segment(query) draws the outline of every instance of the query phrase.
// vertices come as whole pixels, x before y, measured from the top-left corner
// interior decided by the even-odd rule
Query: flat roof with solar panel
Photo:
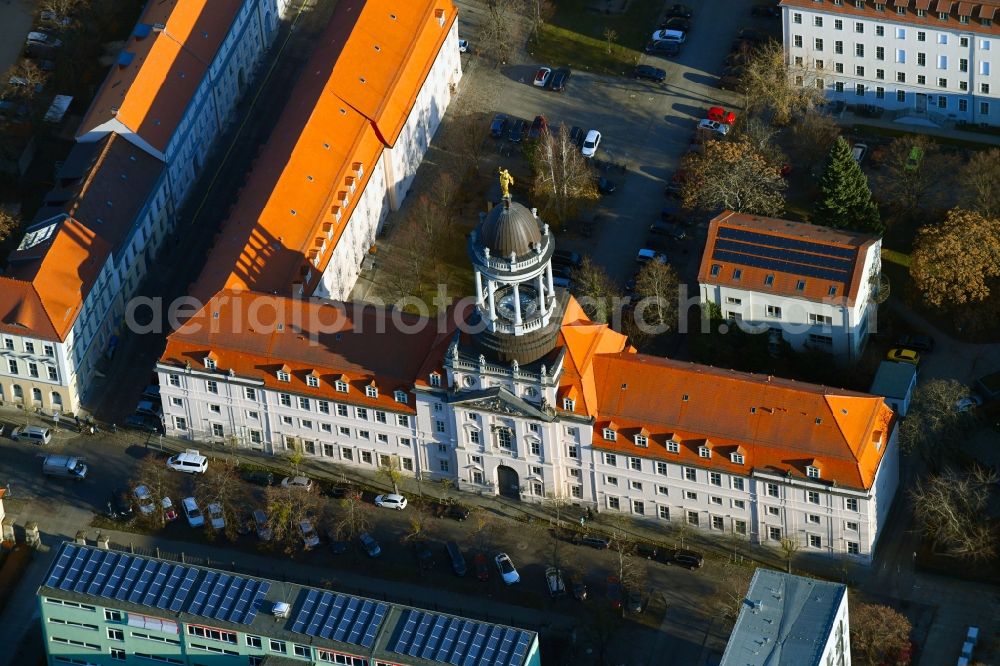
[[[333,661],[336,655],[354,655],[353,664],[366,664],[373,658],[407,666],[450,664],[465,666],[537,666],[540,662],[536,632],[489,623],[291,583],[274,581],[140,555],[66,542],[61,546],[38,591],[42,614],[50,634],[66,640],[46,641],[50,654],[61,655],[74,645],[71,626],[86,627],[101,619],[101,608],[121,611],[122,617],[103,615],[109,629],[117,623],[170,633],[182,663],[189,663],[181,648],[215,635],[212,630],[228,632],[230,649],[239,648],[239,654],[265,654],[267,650],[254,650],[239,633],[289,642],[311,652],[312,661]],[[83,612],[81,620],[60,613]],[[48,622],[50,617],[62,617],[58,623]]]

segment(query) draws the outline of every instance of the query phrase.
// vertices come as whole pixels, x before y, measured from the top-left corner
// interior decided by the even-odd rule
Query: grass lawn
[[[895,264],[907,269],[910,267],[911,259],[908,254],[895,250],[883,247],[881,251],[881,255],[883,262]]]
[[[851,127],[851,133],[856,135],[859,134],[881,136],[893,138],[906,135],[919,134],[919,127],[915,127],[913,131],[862,124],[856,124]],[[928,134],[926,137],[930,140],[942,145],[951,146],[973,150],[985,150],[996,146],[990,144],[964,140]]]
[[[529,40],[528,49],[538,61],[553,66],[567,66],[574,69],[609,74],[620,75],[636,64],[649,37],[657,27],[657,20],[662,9],[662,3],[645,0],[630,0],[626,12],[605,14],[594,8],[595,0],[560,0],[555,15],[540,29],[538,41]],[[607,41],[604,35],[606,28],[617,32],[609,55]]]

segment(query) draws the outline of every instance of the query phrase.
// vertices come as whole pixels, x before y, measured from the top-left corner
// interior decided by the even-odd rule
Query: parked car
[[[546,567],[545,573],[545,577],[548,591],[550,596],[554,599],[566,595],[566,588],[561,571],[555,567]]]
[[[364,532],[359,535],[359,541],[363,549],[368,556],[372,558],[380,557],[382,551],[380,545],[371,534]]]
[[[207,507],[207,511],[210,523],[213,529],[218,530],[224,530],[226,523],[224,513],[221,504],[217,503],[210,503]]]
[[[681,47],[679,43],[674,41],[661,41],[650,41],[644,48],[644,52],[653,55],[664,57],[670,57],[678,55],[681,51]]]
[[[17,441],[24,440],[33,443],[42,445],[50,443],[51,439],[51,430],[43,427],[30,425],[14,428],[10,435],[11,439]]]
[[[703,131],[715,132],[721,135],[726,135],[730,129],[729,125],[708,119],[702,119],[698,125],[698,130]]]
[[[124,426],[150,433],[157,433],[162,432],[162,421],[155,416],[138,414],[133,414],[126,417],[124,421]]]
[[[551,80],[551,88],[553,91],[562,92],[564,91],[572,72],[567,68],[559,68],[553,72]]]
[[[537,115],[532,122],[527,135],[528,140],[538,140],[542,135],[542,134],[548,130],[547,119],[542,115]]]
[[[465,39],[459,38],[458,43],[459,53],[466,53],[469,48],[469,42]]]
[[[603,177],[599,177],[598,180],[597,187],[600,194],[605,195],[613,194],[616,190],[617,186],[615,182]]]
[[[500,575],[506,585],[512,585],[518,583],[520,579],[519,575],[507,553],[498,553],[495,557],[495,563]]]
[[[868,152],[868,146],[863,143],[855,143],[852,148],[852,156],[854,160],[858,163],[862,163],[864,159]]]
[[[162,407],[158,403],[151,400],[143,400],[138,403],[134,413],[141,415],[147,415],[154,416],[160,419],[163,417]]]
[[[329,542],[331,552],[336,555],[344,554],[348,552],[351,543],[348,541],[336,539],[331,539]]]
[[[445,517],[451,518],[456,520],[462,522],[468,518],[470,514],[470,510],[466,507],[458,504],[451,504],[444,513]]]
[[[490,126],[490,135],[494,138],[502,138],[507,124],[508,118],[505,114],[496,114],[493,119]]]
[[[26,45],[30,47],[33,46],[40,46],[52,48],[58,47],[62,45],[62,41],[53,37],[47,33],[41,32],[33,31],[28,33],[26,40]]]
[[[460,577],[465,576],[467,569],[465,559],[458,544],[454,541],[448,541],[446,544],[446,551],[448,555],[450,564],[454,573]]]
[[[771,18],[780,18],[781,15],[780,10],[777,6],[770,4],[756,4],[751,7],[751,15],[756,17]]]
[[[695,551],[683,549],[676,549],[678,550],[669,551],[663,554],[663,562],[667,564],[675,564],[684,566],[690,569],[701,568],[704,563],[704,559],[703,555]]]
[[[562,250],[558,249],[553,252],[552,261],[555,264],[568,266],[574,268],[581,266],[582,258],[578,253],[567,250]]]
[[[154,513],[156,509],[155,502],[147,486],[143,485],[139,485],[134,489],[133,494],[140,511],[144,515],[150,515]]]
[[[272,486],[274,483],[274,477],[273,473],[265,471],[257,471],[247,470],[240,473],[243,479],[252,484],[262,486]]]
[[[255,527],[256,533],[259,539],[266,542],[271,540],[273,536],[273,531],[269,523],[269,518],[263,510],[258,509],[253,511],[252,516]]]
[[[633,78],[653,81],[659,83],[664,82],[667,73],[663,69],[647,65],[637,65],[633,71]]]
[[[189,473],[203,473],[207,470],[208,464],[208,459],[197,450],[189,449],[183,453],[172,456],[167,460],[167,467],[174,470]]]
[[[527,123],[522,119],[517,118],[512,121],[510,130],[508,136],[508,141],[515,143],[519,143],[522,141]]]
[[[652,34],[650,40],[654,42],[661,41],[672,41],[681,44],[686,41],[686,33],[677,30],[669,29],[659,29]]]
[[[179,517],[177,512],[170,498],[165,496],[161,500],[161,505],[165,521],[172,522]]]
[[[667,9],[666,16],[670,17],[692,18],[693,14],[693,10],[689,6],[682,4],[675,4]]]
[[[573,288],[574,284],[575,284],[572,278],[566,277],[557,277],[553,276],[553,286],[557,288],[566,289],[568,290]]]
[[[413,543],[413,549],[420,569],[426,571],[434,568],[434,558],[432,550],[426,541],[416,539]]]
[[[121,521],[126,521],[131,519],[133,515],[133,509],[130,495],[127,489],[123,488],[116,488],[110,494],[107,506],[107,514],[112,520]]]
[[[39,16],[40,20],[54,23],[63,27],[71,25],[72,19],[68,16],[59,15],[52,11],[42,11]]]
[[[734,112],[728,111],[722,107],[716,106],[708,108],[707,115],[707,119],[728,125],[734,124],[736,120],[736,116]]]
[[[691,30],[692,26],[690,21],[682,17],[670,17],[659,25],[661,30],[673,30],[687,33]]]
[[[636,259],[636,262],[640,264],[644,264],[654,260],[664,264],[668,263],[668,260],[665,254],[647,248],[643,248],[638,251]]]
[[[610,576],[606,579],[607,587],[607,596],[612,607],[617,609],[622,607],[622,590],[620,580],[617,576]]]
[[[934,347],[934,339],[928,335],[922,334],[903,334],[896,338],[895,345],[899,347],[903,347],[924,353],[929,353],[933,351]]]
[[[194,497],[187,497],[182,500],[182,507],[186,518],[190,527],[195,528],[204,526],[204,517]]]
[[[641,593],[631,590],[626,594],[626,610],[627,612],[636,614],[641,613],[643,606]]]
[[[579,534],[573,536],[573,543],[577,545],[583,545],[602,550],[607,550],[610,546],[610,541],[603,537],[591,535],[577,535]]]
[[[570,131],[570,141],[578,147],[581,146],[583,141],[585,137],[585,132],[579,127],[573,126]]]
[[[686,239],[687,235],[685,230],[681,226],[671,222],[656,221],[650,225],[649,234],[667,237],[677,241],[681,241]]]
[[[477,581],[484,582],[488,581],[489,577],[489,570],[488,559],[484,553],[479,552],[474,556],[473,563],[475,569]]]
[[[741,28],[737,34],[738,39],[758,43],[762,43],[771,40],[772,37],[769,33],[759,29],[753,28]]]
[[[299,490],[310,491],[313,489],[313,481],[307,477],[303,476],[296,476],[292,477],[284,477],[280,483],[281,487]]]
[[[320,541],[319,537],[310,520],[306,519],[299,522],[299,530],[306,549],[310,549],[319,545]]]
[[[968,396],[960,399],[955,403],[955,411],[961,413],[971,411],[977,408],[983,404],[983,398],[977,394],[972,393]]]
[[[574,574],[571,579],[571,587],[574,598],[579,601],[585,601],[588,597],[588,588],[582,577],[578,574]]]
[[[406,509],[407,503],[406,498],[398,494],[386,494],[384,495],[378,495],[374,501],[375,505],[379,507],[400,510]]]
[[[536,72],[533,82],[534,86],[542,88],[545,88],[548,84],[552,75],[552,69],[548,67],[540,67]]]
[[[730,74],[720,77],[717,85],[721,89],[725,90],[740,91],[742,88],[742,80],[740,76]]]
[[[581,153],[584,157],[591,158],[595,155],[601,140],[601,133],[597,130],[592,129],[588,132],[581,149]]]
[[[918,352],[914,350],[906,348],[892,348],[885,357],[890,361],[919,365],[920,357]]]
[[[636,545],[635,552],[636,556],[655,561],[658,560],[659,550],[655,545],[640,542]]]

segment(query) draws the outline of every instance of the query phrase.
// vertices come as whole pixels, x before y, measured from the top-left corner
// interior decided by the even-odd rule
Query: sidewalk
[[[866,126],[886,129],[896,131],[938,137],[950,140],[981,144],[985,146],[1000,146],[1000,134],[996,134],[961,130],[952,128],[902,122],[906,117],[896,120],[889,120],[858,115],[850,111],[846,110],[838,116],[834,116],[835,120],[841,125],[848,129],[854,126]]]

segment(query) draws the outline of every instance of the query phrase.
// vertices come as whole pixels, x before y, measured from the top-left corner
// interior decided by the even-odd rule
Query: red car
[[[735,114],[731,111],[727,111],[721,107],[715,106],[708,109],[707,118],[710,120],[729,125],[731,125],[735,122],[736,118]]]
[[[615,576],[609,576],[607,579],[607,595],[612,608],[618,609],[622,607],[622,589],[620,579]]]
[[[480,581],[485,582],[489,580],[489,565],[487,557],[481,552],[475,555],[473,561],[477,579]]]

